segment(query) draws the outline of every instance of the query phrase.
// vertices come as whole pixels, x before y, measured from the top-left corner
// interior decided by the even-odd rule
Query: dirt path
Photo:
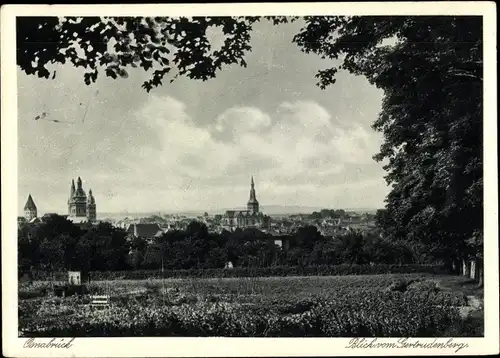
[[[440,285],[443,290],[448,290],[456,292],[461,292],[468,296],[473,296],[482,302],[484,297],[484,288],[478,288],[476,282],[467,278],[468,277],[460,276],[448,275],[450,276],[442,276],[436,277],[439,279]]]
[[[460,307],[460,314],[464,322],[464,329],[474,336],[482,336],[484,333],[484,289],[477,286],[477,283],[463,276],[440,276],[439,280],[442,291],[446,291],[461,292],[467,296],[467,306]]]

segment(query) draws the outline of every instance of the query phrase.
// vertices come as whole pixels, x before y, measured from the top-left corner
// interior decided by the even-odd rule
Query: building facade
[[[247,205],[247,210],[228,210],[222,218],[221,221],[221,227],[227,230],[232,231],[237,228],[247,228],[251,227],[258,228],[262,228],[266,223],[268,218],[264,214],[260,212],[259,207],[259,203],[256,197],[255,184],[252,176],[251,181],[250,196]]]
[[[74,222],[96,222],[96,204],[95,199],[93,196],[91,188],[87,197],[82,185],[82,180],[78,176],[76,189],[74,180],[72,180],[70,192],[70,196],[68,200],[68,219]]]

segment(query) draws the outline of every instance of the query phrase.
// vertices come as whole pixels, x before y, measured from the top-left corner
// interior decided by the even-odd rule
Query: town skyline
[[[115,80],[103,77],[89,87],[83,83],[81,70],[69,65],[55,67],[56,78],[47,80],[26,75],[18,69],[18,210],[20,213],[29,192],[42,210],[64,212],[70,178],[79,176],[90,181],[100,212],[209,211],[230,208],[246,199],[251,175],[255,176],[258,194],[266,205],[320,207],[380,208],[389,189],[384,181],[382,165],[371,158],[380,149],[381,135],[370,128],[380,111],[382,94],[362,77],[340,73],[336,85],[322,91],[316,84],[315,71],[333,63],[312,54],[303,54],[291,40],[301,22],[274,27],[264,22],[257,26],[252,41],[253,50],[248,53],[247,68],[232,66],[205,83],[183,78],[148,93],[139,87],[148,74],[131,70],[127,79]]]
[[[210,209],[203,210],[189,209],[174,211],[158,209],[160,210],[151,209],[147,211],[131,211],[126,208],[121,211],[109,212],[102,212],[97,209],[97,215],[100,219],[112,216],[135,215],[152,215],[156,214],[169,215],[191,215],[204,213],[206,212],[213,215],[230,210],[240,210],[246,207],[240,203],[232,207],[217,207]],[[270,204],[261,205],[262,210],[271,215],[278,215],[282,214],[286,215],[301,214],[307,214],[324,209],[341,209],[353,212],[375,212],[378,208],[357,207],[357,208],[338,208],[327,207],[311,206],[289,205],[276,205]],[[63,215],[68,214],[61,210],[52,210],[35,204],[39,216],[43,216],[45,214],[55,213]],[[32,194],[29,192],[27,202],[33,202]],[[73,180],[71,184],[75,184]]]

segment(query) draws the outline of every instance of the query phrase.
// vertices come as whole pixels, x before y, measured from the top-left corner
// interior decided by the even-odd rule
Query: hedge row
[[[423,265],[419,264],[403,265],[391,265],[383,264],[367,265],[343,264],[341,265],[307,266],[306,267],[296,266],[284,266],[253,268],[247,267],[238,267],[230,269],[189,269],[167,270],[163,272],[156,270],[112,271],[90,272],[90,280],[104,280],[127,279],[134,280],[156,278],[204,278],[237,277],[310,276],[356,275],[425,273],[434,274],[446,274],[450,272],[442,265]],[[37,271],[32,273],[33,280],[46,280],[50,279],[55,275],[50,273]],[[64,278],[64,274],[58,273],[54,276]]]
[[[86,305],[80,305],[76,300],[64,302],[65,311],[61,312],[61,301],[48,299],[43,302],[33,315],[20,314],[19,326],[22,335],[30,337],[74,336],[170,336],[199,337],[220,336],[247,337],[445,337],[450,327],[460,327],[461,320],[458,310],[445,301],[439,306],[427,295],[415,295],[411,293],[368,291],[357,292],[333,294],[328,298],[309,298],[302,300],[297,300],[290,305],[283,302],[278,307],[265,305],[254,302],[249,305],[236,302],[212,302],[200,301],[173,306],[165,305],[161,296],[148,297],[146,302],[130,299],[117,304],[112,302],[109,308],[102,310],[96,310]],[[21,312],[28,312],[29,305],[21,304]]]

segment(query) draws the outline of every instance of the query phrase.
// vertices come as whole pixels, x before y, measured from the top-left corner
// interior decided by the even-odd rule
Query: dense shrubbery
[[[36,307],[37,312],[34,317],[27,318],[21,311],[36,308],[22,302],[20,306],[20,326],[25,335],[32,336],[234,336],[260,337],[312,336],[348,337],[358,336],[401,337],[443,336],[448,329],[462,324],[455,304],[461,303],[459,299],[454,300],[439,293],[409,291],[404,292],[369,289],[350,291],[339,287],[338,291],[323,295],[300,298],[283,295],[279,296],[259,296],[243,299],[219,296],[215,301],[206,296],[198,294],[183,296],[179,299],[163,298],[159,295],[147,294],[134,298],[112,300],[110,309],[98,310],[88,307],[84,298],[60,299],[56,298],[46,299]]]
[[[95,281],[88,284],[89,294],[110,295],[110,307],[106,309],[93,309],[89,307],[90,297],[86,295],[61,298],[48,295],[50,282],[21,283],[20,292],[30,293],[32,298],[19,301],[19,327],[25,336],[198,336],[336,336],[480,336],[482,332],[481,322],[464,321],[459,316],[460,306],[467,306],[467,298],[464,293],[441,289],[434,275],[409,273],[376,275],[342,276],[243,278],[188,279]],[[36,293],[46,292],[45,297],[37,297]]]
[[[109,271],[100,271],[90,272],[90,280],[99,280],[129,279],[134,280],[153,278],[185,278],[189,277],[198,278],[241,277],[261,277],[284,276],[319,276],[342,275],[368,275],[398,273],[420,273],[443,274],[448,273],[445,266],[435,265],[421,265],[417,264],[405,265],[387,265],[383,264],[367,265],[346,265],[336,265],[308,266],[304,267],[298,266],[283,266],[256,268],[242,267],[238,267],[231,269],[199,269],[177,270],[166,270],[162,272],[158,270]],[[35,280],[49,280],[55,275],[41,271],[37,271],[32,273]],[[56,274],[55,276],[64,277],[64,274]]]
[[[162,266],[171,272],[185,272],[180,270],[191,270],[196,275],[203,269],[213,269],[215,273],[208,275],[221,275],[220,270],[230,260],[235,267],[242,268],[228,275],[253,275],[253,268],[260,267],[258,275],[268,276],[273,272],[278,275],[303,274],[323,274],[329,270],[325,266],[338,265],[331,274],[342,274],[341,269],[353,274],[361,267],[360,273],[383,273],[376,268],[364,269],[364,265],[373,264],[398,265],[416,263],[412,250],[402,243],[386,241],[375,235],[364,235],[354,232],[347,233],[337,238],[327,238],[322,236],[314,226],[301,227],[295,234],[277,238],[283,240],[286,249],[282,249],[273,242],[276,238],[255,229],[237,230],[231,233],[226,231],[220,234],[210,233],[204,224],[193,222],[185,230],[167,232],[149,245],[142,237],[128,240],[124,231],[103,222],[96,226],[77,227],[63,217],[55,215],[36,225],[24,225],[19,228],[18,251],[20,267],[20,274],[32,270],[51,271],[80,270],[85,272],[98,271],[159,270]],[[272,268],[276,266],[293,268]]]

